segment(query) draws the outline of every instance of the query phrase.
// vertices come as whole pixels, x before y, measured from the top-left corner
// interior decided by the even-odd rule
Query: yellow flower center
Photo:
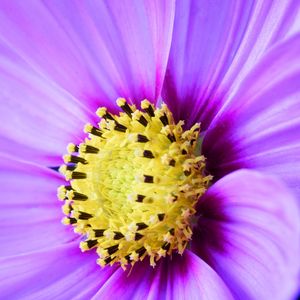
[[[80,246],[83,252],[95,247],[99,256],[98,263],[102,266],[118,263],[125,269],[128,264],[132,265],[148,255],[152,266],[162,257],[171,254],[174,250],[182,254],[192,236],[191,218],[195,213],[195,205],[199,197],[204,193],[211,178],[204,175],[205,158],[195,154],[200,125],[196,123],[190,130],[182,131],[183,120],[175,124],[171,113],[165,104],[156,109],[147,99],[141,102],[142,111],[129,104],[123,98],[119,98],[116,103],[124,111],[117,115],[112,115],[104,108],[98,108],[97,113],[101,120],[97,128],[89,124],[84,127],[89,136],[80,145],[68,144],[68,154],[64,156],[65,164],[60,167],[60,171],[64,174],[69,184],[58,188],[58,198],[64,201],[63,211],[66,216],[63,220],[63,224],[73,224],[75,232],[84,236]]]

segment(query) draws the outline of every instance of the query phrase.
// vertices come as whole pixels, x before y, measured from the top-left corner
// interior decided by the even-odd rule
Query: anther
[[[167,135],[167,137],[170,141],[172,143],[176,141],[176,139],[174,135],[170,133]]]
[[[119,250],[118,246],[119,248],[119,244],[118,244],[111,246],[105,249],[106,251],[107,249],[108,254],[111,255],[118,251]]]
[[[159,118],[163,125],[165,126],[169,124],[169,122],[166,114],[165,113],[161,116],[159,117],[161,118]]]
[[[138,233],[136,233],[134,239],[137,241],[141,239],[142,237],[143,239],[143,235]]]
[[[149,158],[154,158],[154,157],[153,153],[149,150],[144,150],[143,155],[144,157]]]
[[[92,133],[90,134],[100,137],[102,137],[103,132],[99,129],[95,127],[90,124],[86,124],[88,125],[85,125],[84,130],[84,132],[88,133]]]
[[[114,120],[113,116],[108,112],[107,113],[107,109],[104,107],[100,107],[96,112],[97,115],[102,118],[106,120]]]
[[[176,162],[174,159],[172,159],[169,161],[169,165],[173,167],[175,166]]]
[[[72,143],[69,143],[67,147],[68,154],[69,153],[79,152],[77,151],[79,150],[78,146]]]
[[[171,244],[167,242],[163,244],[162,249],[168,251],[170,248]]]
[[[105,229],[95,229],[94,232],[95,237],[102,237],[104,234]]]
[[[83,220],[87,220],[93,217],[94,216],[90,214],[85,212],[79,211],[78,214],[79,212],[78,219]]]
[[[97,154],[99,151],[99,149],[95,147],[88,145],[82,144],[84,145],[80,146],[80,150],[85,153],[93,154]]]
[[[83,158],[78,156],[70,155],[65,155],[64,157],[64,161],[67,163],[78,163],[87,164],[87,161]]]
[[[165,214],[163,213],[161,213],[157,215],[159,220],[159,221],[163,221],[163,220],[165,216]]]
[[[137,227],[137,230],[142,230],[147,228],[148,226],[148,225],[142,222],[138,223],[136,223]]]
[[[97,245],[98,243],[98,241],[96,240],[87,240],[86,243],[88,248],[90,249]]]
[[[154,117],[155,115],[153,107],[149,101],[145,100],[144,99],[141,103],[141,108],[147,112],[150,117]]]
[[[139,134],[137,136],[137,142],[144,143],[148,142],[149,140],[145,135]]]
[[[146,196],[142,195],[138,194],[137,197],[136,203],[137,202],[143,202],[143,201],[145,197]]]
[[[136,252],[139,256],[140,257],[144,255],[146,251],[145,247],[142,247],[137,250],[136,251]]]
[[[71,178],[74,179],[85,179],[87,177],[86,173],[81,172],[77,172],[75,171],[71,173]]]
[[[114,240],[118,240],[125,237],[124,236],[121,232],[116,232],[115,230],[114,235],[115,233],[114,238]]]
[[[154,177],[150,175],[143,175],[144,177],[144,182],[147,183],[153,183],[154,181]]]
[[[67,194],[70,200],[83,201],[87,200],[88,198],[87,196],[81,193],[76,192],[74,191],[69,191],[71,192],[67,192],[69,193]]]
[[[118,98],[116,102],[117,102],[117,105],[131,118],[132,116],[131,115],[133,112],[131,108],[128,104],[124,98]]]
[[[126,132],[127,127],[119,123],[115,122],[115,126],[114,130],[122,132]]]

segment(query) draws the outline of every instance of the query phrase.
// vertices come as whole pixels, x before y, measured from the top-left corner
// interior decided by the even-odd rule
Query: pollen
[[[58,198],[64,202],[62,210],[65,215],[62,223],[74,226],[74,231],[82,236],[80,247],[83,252],[94,248],[99,256],[97,261],[100,266],[119,264],[125,269],[148,256],[150,264],[154,267],[159,259],[175,252],[182,254],[192,237],[192,219],[196,211],[195,206],[199,198],[206,190],[212,177],[205,175],[205,158],[195,153],[200,127],[197,123],[190,130],[183,131],[184,121],[175,123],[172,114],[166,105],[156,108],[147,100],[142,101],[140,110],[130,104],[123,98],[119,98],[116,103],[122,111],[117,115],[112,114],[104,107],[99,108],[96,112],[100,119],[97,127],[87,123],[84,130],[88,135],[80,145],[70,144],[66,147],[68,152],[63,158],[65,163],[60,167],[60,171],[66,178],[67,184],[58,188]]]

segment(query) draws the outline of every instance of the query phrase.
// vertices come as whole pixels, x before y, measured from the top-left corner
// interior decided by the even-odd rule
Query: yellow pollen
[[[124,269],[149,255],[150,265],[154,267],[158,260],[175,251],[182,254],[192,236],[191,221],[196,211],[195,206],[199,197],[205,192],[212,177],[204,175],[205,158],[195,153],[200,126],[196,124],[189,130],[183,131],[183,121],[175,123],[171,113],[166,105],[156,108],[147,100],[141,102],[142,110],[138,110],[134,105],[130,105],[124,98],[118,98],[117,105],[124,111],[116,115],[110,114],[106,108],[98,108],[97,115],[101,118],[97,128],[88,123],[83,130],[89,135],[80,145],[68,144],[68,154],[63,157],[65,164],[59,168],[69,183],[58,188],[58,198],[64,202],[62,209],[65,216],[62,222],[74,226],[74,231],[84,237],[79,247],[84,251],[95,248],[99,258],[97,262],[101,266],[120,264]]]

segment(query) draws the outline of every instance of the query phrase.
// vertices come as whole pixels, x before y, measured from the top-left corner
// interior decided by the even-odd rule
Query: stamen
[[[142,111],[130,104],[123,98],[118,98],[117,105],[123,110],[117,115],[113,115],[104,107],[97,109],[97,115],[101,118],[97,126],[87,124],[84,129],[87,134],[86,139],[78,145],[69,144],[67,148],[68,153],[63,157],[65,163],[59,169],[69,183],[58,188],[58,198],[64,202],[62,208],[64,215],[63,224],[72,225],[76,233],[82,235],[81,250],[86,251],[95,248],[99,257],[97,261],[100,266],[119,264],[125,270],[128,264],[133,265],[148,255],[150,259],[150,265],[154,267],[159,259],[175,251],[182,254],[191,238],[192,234],[191,226],[196,204],[199,198],[208,187],[211,177],[205,173],[205,157],[195,154],[200,125],[196,124],[189,130],[183,131],[184,121],[175,123],[172,114],[164,103],[160,108],[155,108],[147,99],[141,102]]]

